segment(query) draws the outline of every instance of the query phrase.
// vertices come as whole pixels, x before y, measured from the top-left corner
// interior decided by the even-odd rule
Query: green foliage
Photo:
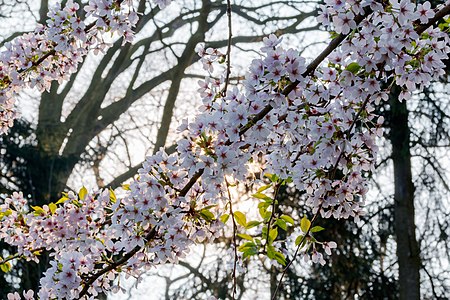
[[[68,193],[62,193],[63,195],[64,196],[60,198],[56,203],[56,204],[60,204],[66,202],[68,199],[69,201],[69,198],[67,194]]]
[[[346,70],[354,74],[357,74],[360,70],[362,68],[358,63],[354,62],[350,63],[346,68]]]
[[[245,228],[247,224],[246,217],[242,212],[238,211],[237,211],[233,213],[234,217],[234,218],[237,223]]]
[[[261,224],[261,222],[259,221],[251,221],[247,222],[247,223],[245,227],[246,229],[250,229],[257,226]]]
[[[50,203],[48,206],[51,213],[52,214],[54,214],[57,208],[57,205],[54,203]]]
[[[0,212],[0,221],[3,217],[8,216],[12,214],[12,210],[10,209],[7,210],[3,212]]]
[[[325,229],[326,228],[324,228],[320,226],[315,226],[311,228],[310,232],[314,233],[315,232],[319,232]]]
[[[305,233],[307,233],[311,225],[311,223],[309,219],[305,216],[304,216],[301,221],[301,222],[300,226],[302,231]]]
[[[78,194],[79,195],[79,199],[82,200],[84,200],[88,193],[87,189],[83,186],[80,190]]]
[[[258,252],[258,246],[253,242],[251,242],[249,241],[238,247],[238,251],[242,252],[243,253],[243,257],[244,259],[251,256],[256,255]]]
[[[204,208],[199,211],[200,216],[207,221],[210,222],[216,219],[213,213],[207,208]]]
[[[237,234],[237,236],[241,237],[241,238],[249,241],[253,241],[253,237],[247,234]]]
[[[0,263],[0,270],[5,273],[9,273],[7,272],[11,271],[12,266],[11,266],[10,262],[6,261],[7,262]],[[2,257],[0,257],[0,261],[4,261]]]
[[[230,215],[228,214],[224,214],[220,216],[220,221],[225,224],[229,219]]]

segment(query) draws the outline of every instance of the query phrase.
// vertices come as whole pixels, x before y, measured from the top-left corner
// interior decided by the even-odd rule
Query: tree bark
[[[397,243],[397,253],[399,273],[399,299],[404,300],[420,300],[420,251],[415,232],[414,189],[412,174],[410,143],[410,133],[408,121],[408,111],[405,101],[401,102],[397,99],[401,90],[396,86],[392,91],[390,97],[390,131],[389,136],[392,146],[392,155],[394,170],[394,182],[395,186],[394,197],[394,216],[395,232]]]

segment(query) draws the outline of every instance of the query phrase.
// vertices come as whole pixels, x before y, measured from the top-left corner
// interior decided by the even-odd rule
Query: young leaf
[[[84,200],[86,196],[88,193],[87,189],[83,186],[80,190],[78,194],[79,195],[79,199],[82,200]]]
[[[243,252],[247,250],[249,248],[254,248],[256,249],[257,247],[255,243],[253,242],[247,242],[238,247],[238,251]]]
[[[253,241],[253,237],[249,236],[251,235],[245,234],[237,234],[237,236],[241,237],[241,238],[246,240]]]
[[[252,197],[259,199],[261,199],[265,201],[270,203],[271,201],[272,203],[273,199],[262,193],[258,193],[260,192],[253,194]]]
[[[64,195],[64,196],[59,199],[56,203],[57,205],[65,202],[70,199],[68,198],[70,197],[68,197]]]
[[[287,215],[283,215],[279,217],[288,223],[292,225],[294,225],[294,223],[295,223],[293,218]]]
[[[303,235],[299,235],[296,239],[295,241],[295,245],[298,246],[302,240],[304,236]]]
[[[284,220],[280,218],[281,219],[277,219],[275,224],[282,229],[286,231],[287,229],[287,225],[285,220],[284,222]]]
[[[36,216],[41,215],[45,215],[45,212],[43,208],[39,206],[31,206],[31,207],[34,211],[34,213]]]
[[[51,203],[48,205],[52,215],[53,214],[54,214],[57,208],[57,205],[55,203]]]
[[[4,273],[8,273],[11,269],[11,264],[8,262],[6,262],[0,265],[0,270],[4,272]]]
[[[323,230],[326,229],[320,226],[315,226],[311,228],[310,232],[318,232]]]
[[[270,188],[272,186],[269,184],[264,186],[263,186],[258,189],[257,192],[258,193],[260,193]]]
[[[246,216],[242,213],[243,212],[238,211],[234,212],[234,217],[237,223],[242,226],[245,227],[246,227],[247,223],[246,220]]]
[[[279,263],[284,266],[286,266],[286,259],[284,255],[280,252],[276,251],[278,252],[275,252],[275,260]]]
[[[257,247],[248,247],[250,248],[246,248],[243,252],[243,259],[244,259],[251,256],[256,255],[258,252]]]
[[[264,177],[268,178],[270,181],[274,183],[278,181],[279,177],[278,176],[274,174],[273,174],[268,173],[264,174]]]
[[[229,214],[225,214],[221,216],[220,217],[220,221],[225,224],[228,220],[230,216]]]
[[[259,221],[250,221],[246,224],[245,228],[248,229],[250,229],[257,226],[261,224],[261,222]]]
[[[354,62],[350,63],[346,68],[346,70],[354,74],[356,74],[361,68],[361,67],[358,63]]]
[[[267,257],[271,259],[275,259],[275,252],[276,252],[274,247],[272,245],[268,245],[267,248]]]
[[[301,221],[301,222],[300,226],[302,231],[305,233],[307,232],[310,227],[311,223],[306,216],[304,216]]]
[[[110,191],[110,199],[112,203],[116,203],[117,199],[115,194],[113,190],[110,188],[109,193]]]
[[[269,233],[269,241],[274,241],[278,235],[278,229],[276,228],[274,228],[270,230]]]
[[[207,221],[210,221],[215,220],[215,217],[213,213],[207,209],[201,209],[199,213],[201,217]]]

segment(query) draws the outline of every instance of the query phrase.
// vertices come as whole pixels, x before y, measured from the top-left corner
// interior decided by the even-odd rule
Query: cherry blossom
[[[103,41],[102,35],[108,32],[124,37],[124,42],[131,41],[133,37],[132,27],[137,23],[137,15],[133,8],[131,0],[90,0],[88,5],[84,7],[86,14],[86,21],[81,20],[78,15],[79,5],[69,0],[63,8],[59,3],[48,12],[48,18],[46,26],[39,26],[31,33],[25,34],[5,44],[5,51],[0,53],[0,134],[4,134],[13,125],[13,121],[18,115],[15,106],[16,95],[25,87],[36,87],[39,91],[48,90],[52,81],[56,80],[60,82],[68,79],[70,75],[76,71],[83,57],[91,50],[103,52],[110,46]],[[85,23],[87,20],[90,24]]]
[[[198,242],[211,241],[220,235],[227,212],[229,182],[240,183],[267,173],[273,185],[288,184],[304,193],[304,201],[313,216],[312,222],[305,217],[299,221],[300,228],[297,239],[289,238],[290,244],[306,262],[325,264],[323,252],[329,255],[337,245],[332,241],[320,241],[311,238],[318,229],[311,226],[317,218],[353,218],[356,222],[363,214],[368,179],[375,167],[377,152],[376,139],[382,135],[383,118],[376,115],[375,106],[388,99],[390,87],[396,83],[402,90],[401,98],[409,98],[412,92],[422,89],[442,74],[443,60],[448,58],[450,43],[448,34],[433,26],[436,20],[429,19],[450,7],[448,2],[429,13],[429,5],[416,6],[408,0],[391,1],[392,9],[384,7],[386,3],[372,0],[329,0],[322,8],[321,20],[328,19],[331,27],[340,34],[316,59],[309,63],[294,49],[283,49],[282,39],[274,35],[264,38],[261,58],[251,61],[243,86],[224,91],[226,74],[214,67],[223,57],[221,51],[199,45],[196,49],[209,76],[199,82],[199,94],[202,99],[199,115],[182,122],[178,129],[183,138],[178,143],[177,152],[169,155],[162,149],[146,159],[136,178],[119,198],[111,190],[69,192],[57,202],[39,207],[31,207],[21,193],[14,193],[0,205],[0,240],[17,247],[17,254],[0,262],[20,257],[36,261],[43,250],[53,250],[50,266],[41,280],[40,299],[90,299],[107,290],[121,290],[116,279],[121,272],[138,277],[146,270],[158,264],[176,263],[190,252],[190,246]],[[97,36],[100,31],[113,30],[127,37],[135,20],[132,7],[123,3],[91,0],[84,10],[95,20],[95,35],[88,31],[78,37],[63,34],[83,27],[81,21],[67,21],[76,18],[77,5],[70,1],[63,10],[57,9],[51,12],[48,27],[41,28],[38,35],[27,35],[10,44],[2,58],[4,104],[24,86],[36,85],[45,90],[49,83],[48,77],[61,80],[77,67],[70,64],[72,55],[83,56],[88,49],[105,49]],[[265,254],[272,259],[279,253],[277,263],[286,262],[271,222],[274,211],[256,224],[264,242],[251,255],[239,254],[239,263],[253,255]],[[43,74],[38,81],[36,73],[25,71],[37,63],[30,59],[40,44],[60,59],[55,67],[45,57],[37,67]],[[162,8],[171,1],[154,1]],[[8,299],[20,299],[20,294],[9,294]],[[28,292],[23,296],[31,300],[34,293]],[[116,4],[126,11],[112,9]],[[3,121],[9,124],[12,114]],[[265,193],[258,198],[267,200]],[[294,224],[298,221],[284,217]],[[29,49],[29,42],[37,47]]]

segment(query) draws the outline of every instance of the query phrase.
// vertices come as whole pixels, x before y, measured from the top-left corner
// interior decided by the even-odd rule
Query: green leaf
[[[284,255],[280,252],[276,251],[278,252],[275,252],[275,260],[279,263],[284,266],[286,266],[286,259]]]
[[[270,230],[269,233],[269,241],[274,241],[278,235],[278,229],[276,228],[274,228]]]
[[[244,227],[246,227],[247,223],[246,221],[246,217],[242,212],[238,211],[237,211],[235,212],[234,213],[234,217],[237,223]]]
[[[82,200],[84,200],[86,196],[88,193],[87,189],[83,186],[80,190],[78,194],[79,195],[79,199]]]
[[[294,223],[295,223],[293,218],[287,215],[282,215],[279,217],[288,223],[292,225],[294,225]]]
[[[259,213],[260,215],[264,220],[268,220],[270,218],[271,212],[267,211],[267,209],[270,205],[270,203],[264,202],[260,202],[258,205]]]
[[[215,205],[209,205],[202,208],[204,209],[208,209],[208,210],[212,208],[217,207],[217,204],[213,204]]]
[[[220,216],[220,221],[225,224],[228,220],[230,216],[229,214],[222,214],[224,215]]]
[[[117,199],[117,198],[113,190],[112,189],[111,187],[109,190],[110,194],[109,192],[110,196],[110,199],[112,203],[116,203]]]
[[[250,229],[257,226],[261,224],[261,222],[259,221],[250,221],[246,224],[245,228],[248,229]]]
[[[268,185],[263,186],[258,189],[257,192],[258,193],[260,193],[270,188],[272,185],[268,184]]]
[[[310,232],[319,232],[325,229],[326,228],[324,228],[320,226],[315,226],[311,228]]]
[[[268,173],[265,173],[264,176],[265,177],[269,179],[270,181],[274,183],[278,181],[279,179],[279,177],[277,175]]]
[[[4,273],[8,273],[11,269],[11,264],[8,262],[6,262],[0,265],[0,270],[4,272]]]
[[[270,206],[270,203],[265,202],[261,202],[258,204],[258,208],[261,209],[261,208],[266,209]]]
[[[57,205],[65,202],[70,199],[68,198],[70,197],[64,196],[60,198],[56,203]]]
[[[263,239],[267,239],[267,229],[268,231],[267,227],[263,226],[262,229],[262,237]]]
[[[246,248],[243,252],[243,259],[244,259],[251,256],[255,255],[259,252],[258,251],[257,247],[248,247],[250,248]]]
[[[295,245],[298,246],[302,240],[304,236],[303,235],[299,235],[296,239],[295,241]],[[304,239],[303,244],[305,241]]]
[[[260,216],[264,219],[267,211],[268,210],[264,207],[259,207],[259,212]]]
[[[273,199],[262,193],[258,193],[260,192],[253,194],[252,197],[259,199],[261,199],[267,202],[271,203],[273,200]]]
[[[270,218],[272,214],[272,213],[273,212],[269,211],[266,210],[264,215],[261,216],[264,218],[264,221],[268,221]]]
[[[243,252],[247,250],[249,248],[254,248],[256,249],[257,247],[255,243],[253,242],[247,242],[238,247],[238,251]]]
[[[304,216],[301,221],[300,228],[301,226],[301,230],[305,233],[308,232],[309,227],[310,229],[311,223],[306,216]]]
[[[246,240],[253,241],[253,237],[247,234],[237,234],[237,236],[241,237],[241,238]]]
[[[333,31],[329,31],[331,39],[334,39],[340,36],[339,35],[337,32]]]
[[[45,212],[43,208],[39,206],[31,206],[31,207],[34,211],[36,216],[39,215],[45,215]]]
[[[286,231],[287,229],[287,225],[285,220],[284,222],[284,220],[280,218],[281,219],[277,219],[275,223],[277,226]]]
[[[267,248],[267,257],[271,259],[275,259],[275,252],[276,252],[274,247],[272,245],[268,245]]]
[[[354,62],[350,63],[346,68],[346,70],[347,70],[352,73],[355,74],[361,69],[361,67],[358,63]]]
[[[292,183],[293,181],[292,177],[289,177],[283,181],[283,185],[286,185],[288,183]]]
[[[3,212],[0,212],[0,221],[3,217],[8,216],[12,214],[12,210],[10,209],[7,210]],[[1,257],[0,259],[1,261]]]
[[[53,214],[54,214],[57,208],[57,205],[55,203],[51,203],[48,205],[52,215]]]
[[[201,209],[199,213],[201,217],[207,221],[210,221],[215,220],[215,217],[213,213],[207,209]]]

